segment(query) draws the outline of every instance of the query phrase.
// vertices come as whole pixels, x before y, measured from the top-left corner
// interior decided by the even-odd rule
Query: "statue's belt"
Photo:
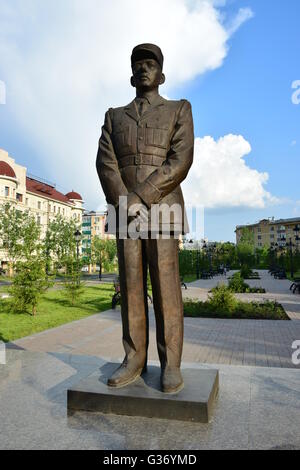
[[[118,160],[119,169],[120,168],[121,168],[134,165],[145,165],[156,166],[160,167],[165,159],[165,157],[161,157],[152,155],[144,154],[139,154],[135,155],[130,155],[122,157]]]

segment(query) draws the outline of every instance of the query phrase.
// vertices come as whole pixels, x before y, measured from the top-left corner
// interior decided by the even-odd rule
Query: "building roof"
[[[105,216],[107,215],[107,211],[97,211],[99,212],[91,211],[86,211],[83,213],[83,217],[98,216],[96,217]]]
[[[16,175],[13,169],[8,163],[4,161],[0,161],[0,176],[7,176],[12,178],[16,178]]]
[[[292,223],[300,223],[300,216],[295,218],[277,219],[278,220],[270,219],[263,219],[258,222],[256,222],[252,224],[240,225],[236,226],[236,229],[241,229],[241,228],[257,226],[261,223],[263,222],[267,222],[271,225],[281,224]]]
[[[36,180],[32,178],[26,177],[26,187],[27,191],[31,192],[40,196],[55,200],[59,202],[65,203],[69,205],[73,205],[73,204],[68,197],[55,189],[54,187]]]
[[[277,224],[281,223],[279,224],[286,223],[295,223],[300,222],[300,217],[297,217],[295,218],[279,219],[270,221],[271,224]]]
[[[66,194],[66,197],[71,200],[81,200],[82,202],[82,198],[80,194],[72,190],[72,191]]]

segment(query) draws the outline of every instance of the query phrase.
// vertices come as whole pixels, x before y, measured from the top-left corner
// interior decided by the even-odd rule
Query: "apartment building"
[[[300,217],[292,218],[274,220],[274,218],[264,219],[256,223],[247,225],[241,225],[237,226],[235,231],[236,235],[236,243],[238,244],[241,238],[244,228],[250,229],[254,236],[254,243],[256,248],[275,246],[285,247],[290,241],[293,245],[293,249],[300,249]]]
[[[73,219],[81,226],[82,222],[83,206],[84,203],[80,194],[74,191],[64,194],[57,190],[55,184],[48,182],[42,178],[38,178],[27,173],[27,169],[16,163],[14,159],[5,151],[0,148],[0,205],[7,203],[13,204],[18,210],[23,211],[27,210],[35,217],[37,222],[41,227],[41,237],[45,236],[48,224],[52,220],[59,214],[66,219]],[[6,265],[6,257],[5,252],[0,250],[0,257],[1,265]]]
[[[82,242],[82,250],[83,254],[89,252],[91,245],[93,237],[97,236],[103,239],[110,239],[115,238],[113,235],[105,233],[106,211],[97,212],[93,211],[87,211],[83,213],[82,224],[82,233],[83,237]]]

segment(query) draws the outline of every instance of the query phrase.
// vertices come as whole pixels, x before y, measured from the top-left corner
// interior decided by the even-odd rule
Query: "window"
[[[274,234],[270,234],[270,239],[274,239]]]
[[[10,193],[9,190],[10,188],[9,187],[5,187],[5,197],[8,197]]]
[[[26,206],[28,206],[29,200],[27,197],[25,201]]]
[[[41,203],[42,202],[38,201],[38,209],[41,209]]]
[[[271,229],[271,231],[274,231],[274,226],[272,226]]]
[[[258,235],[258,240],[261,240],[262,239],[261,235]]]
[[[17,193],[16,196],[17,201],[22,203],[23,201],[23,195],[19,193]]]
[[[38,215],[37,218],[37,224],[40,225],[41,225],[41,216]]]
[[[261,228],[259,226],[258,228],[258,232],[261,232]]]

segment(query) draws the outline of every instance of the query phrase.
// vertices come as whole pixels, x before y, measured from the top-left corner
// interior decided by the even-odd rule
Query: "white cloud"
[[[210,136],[195,139],[195,149],[194,162],[187,179],[183,184],[184,195],[187,203],[193,205],[203,205],[207,208],[226,207],[234,207],[243,206],[253,208],[264,208],[267,204],[271,204],[279,202],[277,198],[273,197],[264,187],[268,180],[268,174],[259,172],[247,166],[244,157],[251,152],[251,147],[248,141],[242,136],[229,134],[216,141]]]
[[[229,34],[230,35],[234,34],[240,27],[244,22],[252,18],[253,18],[254,14],[252,10],[249,8],[240,8],[238,14],[232,19],[227,27],[227,30]]]
[[[4,72],[8,90],[9,109],[15,114],[16,133],[23,132],[42,159],[47,173],[43,176],[55,180],[61,185],[82,192],[90,207],[100,206],[104,201],[95,170],[95,156],[104,113],[108,107],[124,105],[132,99],[134,91],[129,85],[130,69],[130,56],[132,47],[141,42],[154,42],[161,46],[165,56],[165,71],[168,84],[161,89],[163,94],[171,95],[171,88],[193,79],[198,75],[221,66],[227,54],[228,38],[251,14],[239,12],[232,21],[229,31],[225,26],[219,8],[226,2],[211,0],[152,0],[151,6],[144,0],[63,0],[25,0],[0,0],[0,47],[1,67],[0,72]]]

